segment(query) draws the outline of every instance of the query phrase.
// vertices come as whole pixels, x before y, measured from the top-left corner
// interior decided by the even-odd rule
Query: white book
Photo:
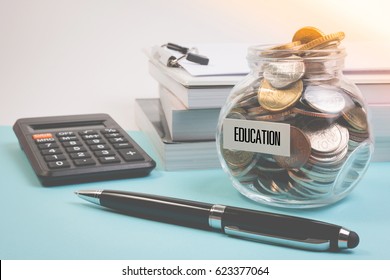
[[[149,74],[160,84],[176,95],[179,100],[189,109],[220,108],[222,107],[233,86],[244,77],[242,76],[209,76],[195,77],[190,75],[184,70],[180,68],[170,68],[164,66],[158,62],[149,61]]]
[[[141,131],[145,132],[155,149],[159,157],[158,163],[162,165],[165,170],[172,171],[177,170],[200,169],[220,168],[220,163],[217,154],[216,144],[215,141],[176,142],[172,140],[167,129],[167,125],[161,106],[159,99],[155,98],[148,99],[135,99],[135,120]]]
[[[171,92],[163,86],[159,86],[159,91],[161,104],[165,115],[171,137],[175,141],[183,141],[206,140],[214,140],[215,138],[216,131],[220,108],[200,109],[187,109],[183,103]]]

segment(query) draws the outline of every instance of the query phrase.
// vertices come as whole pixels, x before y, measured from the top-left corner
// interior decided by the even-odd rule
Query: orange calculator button
[[[41,134],[36,134],[32,135],[32,138],[35,140],[40,139],[51,138],[53,137],[51,133],[43,133]]]

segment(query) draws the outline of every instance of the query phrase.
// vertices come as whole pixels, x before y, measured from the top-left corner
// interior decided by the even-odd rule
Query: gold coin
[[[269,82],[265,78],[259,88],[258,95],[258,100],[261,106],[265,109],[269,111],[276,112],[283,111],[291,107],[298,101],[302,94],[303,84],[302,79],[295,82],[288,87],[283,89],[277,89],[271,86]]]
[[[365,111],[360,107],[355,107],[343,113],[344,118],[351,126],[360,131],[365,131],[368,129],[368,125]]]
[[[331,43],[336,41],[337,42],[343,40],[345,37],[345,33],[343,32],[335,32],[337,33],[328,34],[313,40],[303,45],[298,49],[301,50],[308,50],[321,48],[324,46],[322,45],[327,45]]]
[[[299,41],[303,44],[305,44],[313,40],[324,36],[325,35],[323,32],[316,28],[314,27],[308,26],[300,29],[295,33],[292,39],[292,42]]]

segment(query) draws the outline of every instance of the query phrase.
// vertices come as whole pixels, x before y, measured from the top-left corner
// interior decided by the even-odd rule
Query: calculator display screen
[[[52,130],[59,130],[65,128],[87,129],[103,129],[107,126],[105,126],[103,121],[80,121],[78,122],[65,122],[55,123],[35,124],[31,124],[30,126],[34,131],[45,130],[49,129]]]

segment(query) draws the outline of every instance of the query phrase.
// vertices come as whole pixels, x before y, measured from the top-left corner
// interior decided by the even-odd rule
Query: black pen
[[[235,237],[299,248],[322,251],[326,250],[337,251],[341,249],[355,248],[359,242],[359,238],[357,234],[340,226],[319,221],[297,217],[228,206],[185,200],[154,195],[120,191],[106,190],[86,190],[75,192],[79,197],[91,202],[120,212],[139,217],[190,227],[211,230],[216,230]]]

